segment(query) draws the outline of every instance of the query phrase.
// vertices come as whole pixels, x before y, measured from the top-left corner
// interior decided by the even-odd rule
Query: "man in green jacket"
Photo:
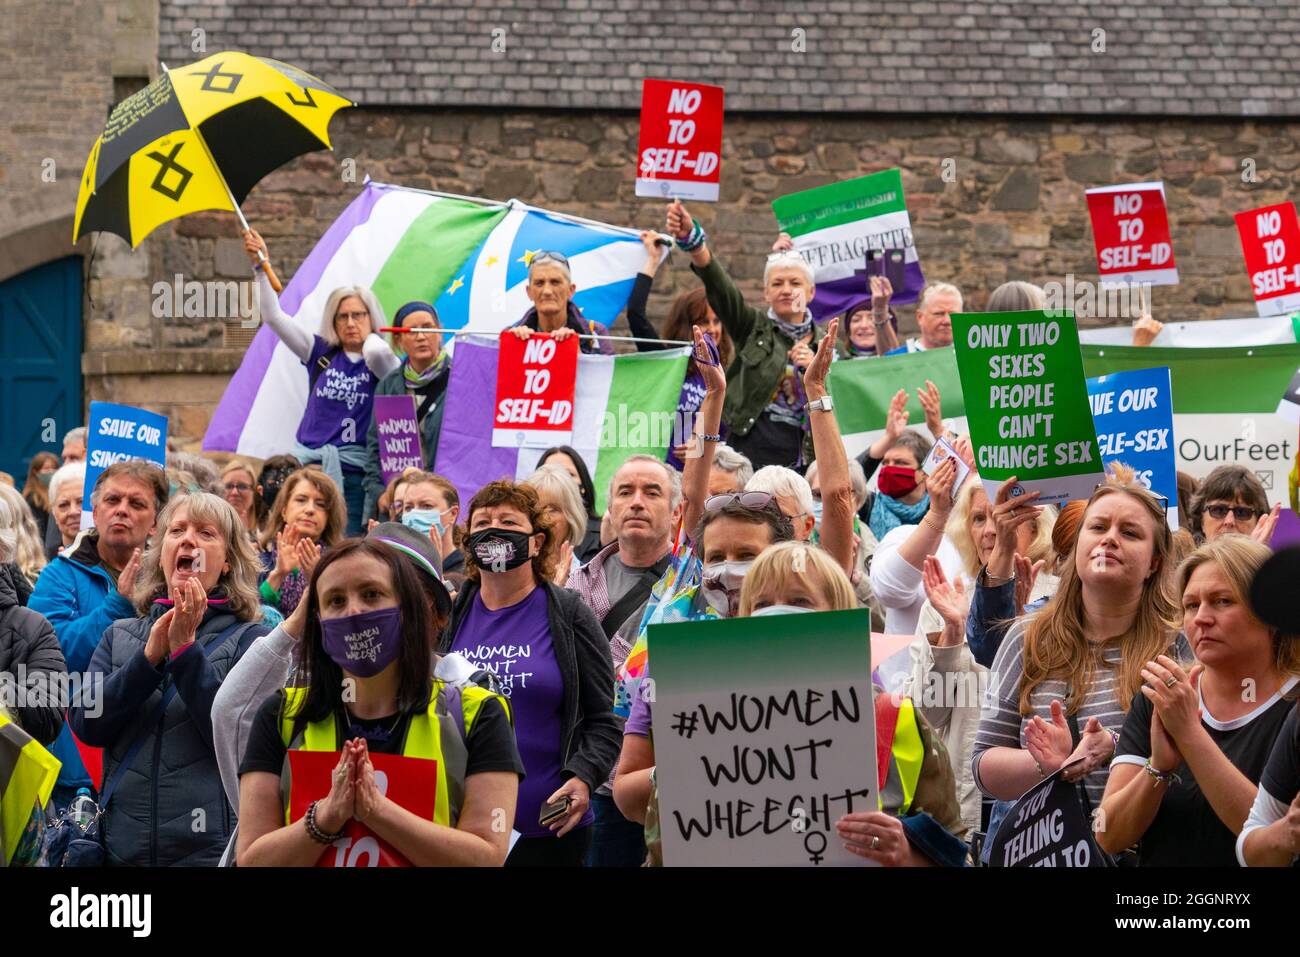
[[[732,448],[749,458],[756,470],[766,465],[782,465],[803,472],[813,457],[805,397],[801,382],[802,371],[809,365],[824,331],[815,324],[807,307],[815,293],[812,269],[798,252],[788,251],[769,255],[764,274],[764,310],[747,305],[738,289],[707,247],[705,233],[678,199],[668,206],[667,229],[681,249],[691,255],[692,269],[705,285],[709,305],[734,341],[736,354],[727,372],[728,386],[723,415]]]

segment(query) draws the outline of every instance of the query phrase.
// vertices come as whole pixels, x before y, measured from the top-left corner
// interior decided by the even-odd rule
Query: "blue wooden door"
[[[64,433],[83,424],[81,368],[82,338],[82,258],[71,256],[34,268],[0,283],[0,401],[0,469],[12,473],[21,489],[30,459],[44,449],[59,454]]]

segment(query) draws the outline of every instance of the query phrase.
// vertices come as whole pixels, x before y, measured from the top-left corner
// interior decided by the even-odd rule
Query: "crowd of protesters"
[[[746,302],[682,203],[670,204],[665,225],[701,285],[680,295],[657,328],[645,306],[660,259],[653,232],[626,313],[639,349],[684,339],[694,345],[677,407],[691,438],[662,456],[630,455],[599,491],[580,452],[566,445],[546,450],[528,479],[490,481],[465,502],[434,461],[451,364],[433,304],[411,301],[388,319],[369,288],[339,287],[328,299],[315,334],[292,323],[260,271],[262,316],[303,366],[310,394],[292,447],[263,462],[171,453],[166,467],[121,461],[98,474],[82,530],[86,429],[70,431],[61,452],[34,456],[22,492],[0,485],[0,683],[28,682],[23,706],[2,714],[61,762],[50,804],[33,809],[38,850],[85,796],[98,800],[103,863],[114,865],[311,865],[326,856],[429,865],[632,866],[663,863],[648,673],[628,670],[651,624],[869,608],[877,631],[912,636],[903,687],[875,691],[898,720],[877,811],[844,814],[834,829],[851,853],[886,866],[976,866],[1016,798],[1059,769],[1096,812],[1098,844],[1123,864],[1288,866],[1300,856],[1300,638],[1260,620],[1249,598],[1279,515],[1252,471],[1224,464],[1199,482],[1180,474],[1180,528],[1170,529],[1165,505],[1119,463],[1089,498],[1055,509],[1003,486],[991,501],[975,471],[969,442],[945,424],[935,383],[916,382],[925,428],[909,427],[906,390],[894,396],[877,440],[854,459],[847,454],[825,382],[832,363],[949,347],[964,291],[939,281],[920,292],[916,338],[899,339],[888,279],[873,278],[862,301],[824,325],[812,319],[813,271],[782,235],[764,269],[762,305]],[[564,255],[542,251],[529,262],[529,311],[511,328],[517,336],[580,337],[582,351],[612,352],[612,338],[573,306],[576,277]],[[426,463],[384,482],[371,413],[374,395],[413,395]],[[953,675],[987,679],[984,700],[924,701],[921,688],[953,686]],[[95,679],[97,697],[57,702],[42,677],[69,672]],[[1042,308],[1042,290],[1024,282],[993,290],[989,309]],[[927,475],[922,466],[937,439],[948,439],[973,472],[959,490],[951,457]],[[269,250],[251,230],[245,244],[254,266]],[[1143,316],[1135,341],[1148,344],[1160,325]],[[897,756],[917,744],[922,762]]]

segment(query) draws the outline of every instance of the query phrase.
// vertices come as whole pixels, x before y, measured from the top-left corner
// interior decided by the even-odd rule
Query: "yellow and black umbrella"
[[[108,231],[123,237],[134,247],[157,226],[188,213],[219,208],[235,212],[246,231],[248,227],[239,206],[259,179],[299,154],[330,147],[327,125],[338,110],[355,104],[315,77],[281,61],[235,52],[223,52],[178,69],[167,70],[154,82],[117,105],[90,153],[81,182],[74,224],[73,242],[88,231]]]

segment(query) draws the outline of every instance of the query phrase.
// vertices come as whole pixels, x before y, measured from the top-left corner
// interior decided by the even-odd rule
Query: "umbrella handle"
[[[259,265],[262,270],[266,275],[277,294],[282,292],[283,286],[281,282],[270,263],[269,259],[263,259]]]

